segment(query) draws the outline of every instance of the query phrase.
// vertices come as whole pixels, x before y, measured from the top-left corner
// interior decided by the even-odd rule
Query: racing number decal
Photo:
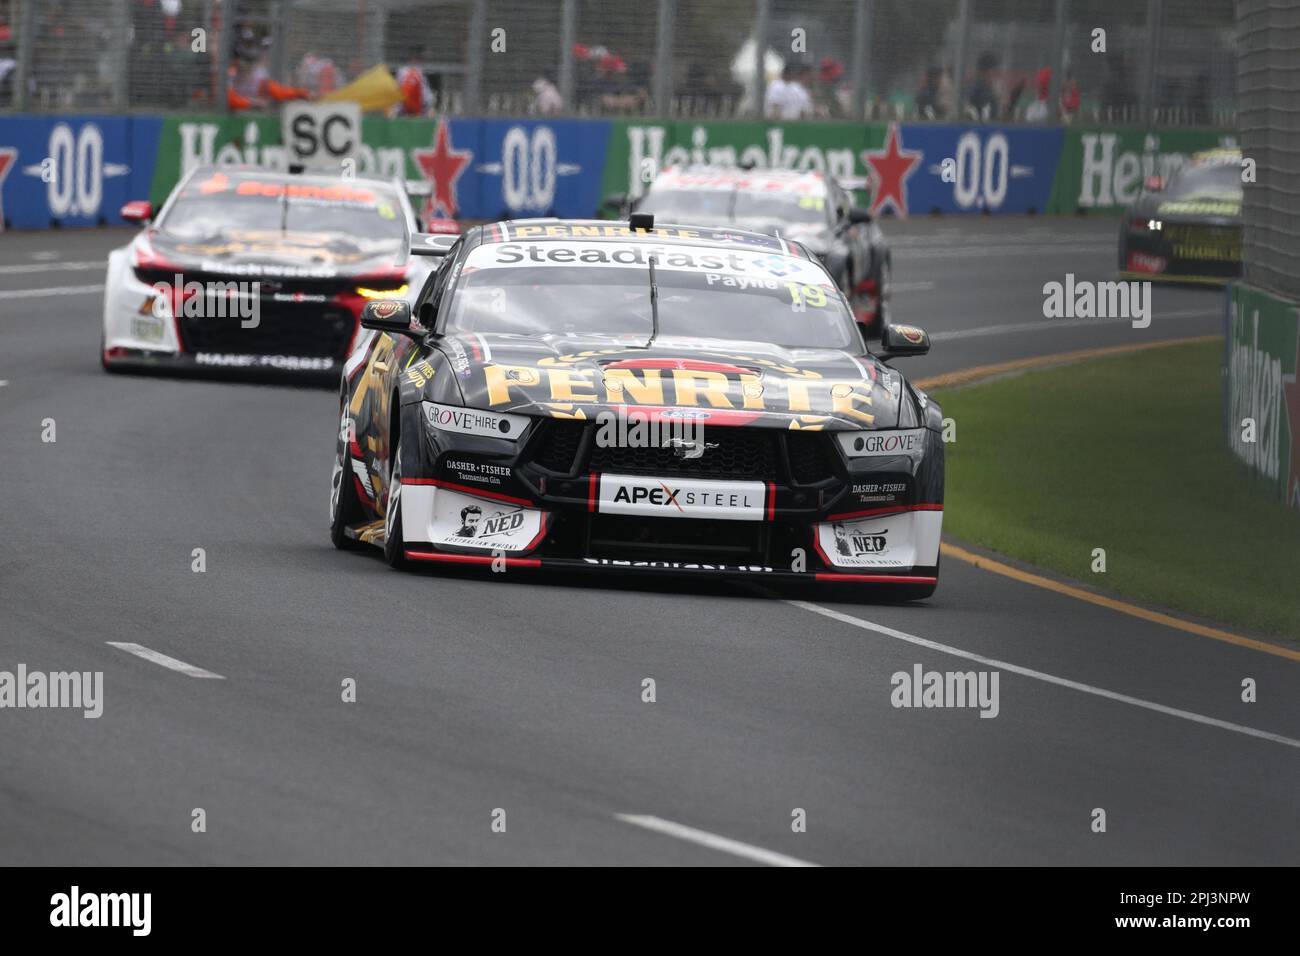
[[[828,301],[825,289],[816,285],[787,282],[786,287],[791,296],[792,306],[800,310],[804,304],[810,305],[819,308],[825,307]]]

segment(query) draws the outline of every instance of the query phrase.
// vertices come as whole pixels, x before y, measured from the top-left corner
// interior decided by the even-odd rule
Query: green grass
[[[1083,362],[934,394],[956,425],[956,441],[947,446],[946,534],[1081,581],[1100,590],[1266,634],[1300,638],[1300,512],[1288,509],[1227,450],[1222,423],[1221,344],[1202,342]],[[1106,573],[1092,573],[1092,550],[1105,548]]]

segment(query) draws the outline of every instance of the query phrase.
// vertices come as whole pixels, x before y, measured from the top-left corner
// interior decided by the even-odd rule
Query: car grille
[[[777,436],[772,430],[729,427],[706,428],[702,432],[705,442],[719,446],[708,450],[698,459],[685,459],[677,456],[671,447],[593,447],[590,462],[592,472],[746,480],[779,480],[777,464]]]
[[[830,434],[819,432],[779,432],[774,430],[716,426],[703,429],[703,440],[718,447],[709,449],[698,459],[679,458],[670,447],[601,447],[593,438],[584,445],[584,438],[592,425],[583,421],[551,419],[545,422],[527,456],[535,465],[567,476],[588,472],[742,480],[761,480],[809,485],[836,478],[836,458]],[[781,469],[783,449],[789,471]]]
[[[586,423],[575,420],[552,419],[544,423],[532,460],[537,464],[552,471],[569,475],[575,474],[578,469],[578,458],[584,433],[586,428]]]
[[[348,309],[323,308],[319,305],[305,306],[269,305],[263,299],[257,327],[243,328],[239,318],[180,317],[180,329],[182,341],[187,351],[262,355],[282,355],[343,358],[355,329],[355,319]]]
[[[788,458],[792,478],[796,484],[814,484],[835,477],[833,451],[829,446],[831,436],[825,433],[808,431],[790,431],[785,437]]]

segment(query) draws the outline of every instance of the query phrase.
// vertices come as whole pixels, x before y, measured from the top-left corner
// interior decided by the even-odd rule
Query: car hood
[[[244,231],[197,239],[183,239],[163,234],[153,234],[148,238],[147,246],[156,267],[239,276],[325,279],[344,278],[389,271],[406,264],[406,252],[401,240],[382,241],[364,240],[335,234],[289,233],[266,231]]]
[[[679,337],[658,339],[651,348],[642,348],[625,337],[539,337],[476,333],[450,335],[438,340],[438,347],[447,357],[466,406],[528,415],[564,418],[593,418],[604,412],[645,411],[648,418],[686,418],[720,424],[832,430],[898,427],[903,377],[871,356],[830,349],[791,349],[764,343]]]

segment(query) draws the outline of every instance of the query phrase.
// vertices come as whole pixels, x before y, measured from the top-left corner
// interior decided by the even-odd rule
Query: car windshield
[[[476,248],[464,262],[446,323],[449,331],[501,333],[529,336],[602,337],[648,340],[653,330],[649,257],[655,257],[659,338],[687,337],[770,343],[789,348],[860,349],[861,343],[840,293],[821,268],[808,260],[742,249],[685,248],[641,243],[570,243],[492,244]]]
[[[1199,198],[1240,201],[1242,194],[1241,169],[1240,164],[1219,163],[1203,165],[1199,164],[1185,166],[1176,172],[1161,195],[1163,199],[1186,199]]]
[[[216,173],[191,179],[159,224],[161,234],[190,241],[228,237],[250,232],[307,233],[343,236],[362,241],[402,242],[407,234],[401,202],[393,189],[377,183],[318,180],[296,181],[270,175],[257,178]]]
[[[673,222],[747,225],[753,223],[797,223],[823,226],[826,222],[826,200],[824,196],[790,192],[772,193],[743,189],[722,189],[672,189],[652,190],[636,207],[638,212],[652,213],[660,221]]]

